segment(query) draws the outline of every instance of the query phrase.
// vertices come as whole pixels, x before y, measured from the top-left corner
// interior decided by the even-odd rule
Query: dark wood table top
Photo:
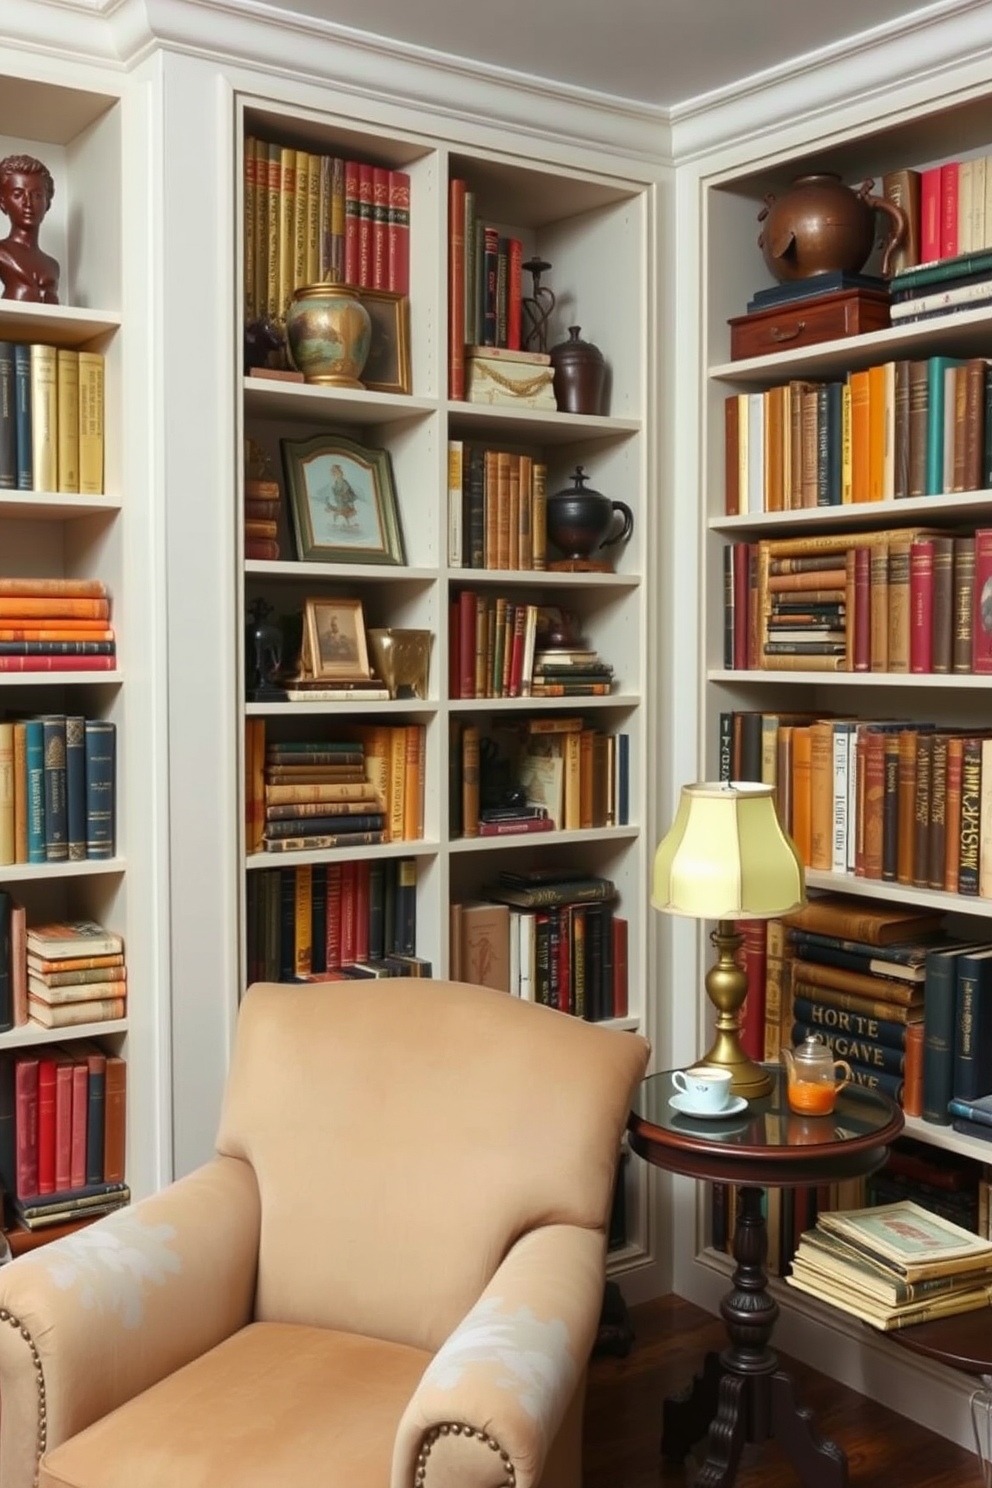
[[[974,1311],[931,1320],[890,1332],[887,1336],[903,1346],[935,1361],[974,1375],[992,1375],[992,1330],[987,1307]]]
[[[767,1187],[793,1187],[867,1174],[884,1164],[889,1144],[901,1133],[905,1122],[901,1110],[884,1094],[851,1084],[838,1094],[834,1111],[830,1116],[798,1116],[788,1109],[784,1068],[768,1064],[773,1083],[769,1096],[750,1100],[740,1113],[714,1119],[690,1117],[679,1113],[669,1102],[676,1093],[669,1070],[646,1077],[636,1091],[628,1121],[630,1147],[658,1167],[696,1178]]]

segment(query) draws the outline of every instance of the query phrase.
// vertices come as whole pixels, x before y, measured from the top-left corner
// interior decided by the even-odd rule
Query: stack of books
[[[535,650],[531,691],[532,696],[554,696],[607,695],[612,691],[614,670],[612,665],[600,659],[599,653],[582,645],[557,647],[551,646]]]
[[[986,248],[980,251],[963,253],[951,258],[945,258],[910,268],[892,277],[890,292],[892,297],[891,318],[894,323],[909,323],[972,308],[986,308],[992,298],[992,249]]]
[[[123,939],[93,920],[75,920],[27,926],[27,1011],[29,1021],[46,1028],[60,1028],[120,1019],[125,1016],[127,989]]]
[[[987,1307],[992,1299],[992,1243],[907,1200],[868,1208],[832,1211],[819,1215],[815,1227],[802,1234],[787,1283],[857,1317],[886,1332],[935,1318]]]
[[[112,671],[116,666],[115,634],[110,624],[110,594],[107,585],[99,579],[32,578],[4,578],[0,580],[0,672],[78,671]]]
[[[280,547],[278,539],[278,523],[281,500],[280,486],[276,480],[249,473],[244,481],[244,554],[246,560],[277,560],[280,556]]]
[[[364,745],[357,741],[318,740],[274,743],[266,748],[264,771],[264,851],[273,852],[335,848],[381,843],[389,839],[383,798],[366,775]]]

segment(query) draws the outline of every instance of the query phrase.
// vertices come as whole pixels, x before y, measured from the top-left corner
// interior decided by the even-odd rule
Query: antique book
[[[819,1216],[818,1225],[880,1262],[909,1282],[958,1272],[962,1274],[988,1271],[992,1262],[992,1243],[924,1209],[912,1201],[903,1201],[861,1209],[829,1211]]]

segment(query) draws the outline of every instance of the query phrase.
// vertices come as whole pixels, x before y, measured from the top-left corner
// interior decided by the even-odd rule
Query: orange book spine
[[[809,727],[810,749],[810,868],[829,871],[832,867],[833,797],[833,730],[830,722],[818,722]]]
[[[104,1164],[104,1182],[123,1182],[125,1177],[127,1068],[125,1059],[108,1055],[106,1063],[105,1086]]]
[[[100,622],[76,622],[67,621],[53,626],[44,625],[0,626],[0,641],[112,641],[116,638],[114,630]]]
[[[951,735],[948,739],[945,809],[945,846],[943,887],[948,892],[957,894],[959,885],[963,742],[960,736]]]
[[[106,598],[67,596],[54,591],[40,595],[34,592],[17,595],[0,595],[0,618],[25,619],[36,618],[47,621],[59,618],[83,618],[107,620],[110,613],[109,602]]]
[[[0,599],[46,597],[104,599],[109,598],[109,590],[105,582],[97,579],[84,580],[53,578],[7,578],[0,578]]]
[[[918,731],[914,729],[900,730],[899,737],[897,792],[897,881],[910,886],[913,882],[913,859],[914,841]]]
[[[402,835],[404,840],[412,841],[418,838],[420,753],[420,737],[422,730],[421,725],[411,724],[404,727],[405,742],[403,806],[404,810]]]
[[[466,182],[454,177],[449,183],[448,260],[448,317],[449,339],[448,355],[449,395],[452,400],[465,400],[465,368],[464,351],[465,329],[465,250],[464,221]]]
[[[390,745],[389,793],[386,815],[390,841],[400,841],[404,839],[405,831],[406,726],[398,725],[391,730]]]
[[[792,836],[805,867],[811,866],[812,843],[811,798],[811,753],[812,747],[811,728],[807,726],[793,728]]]

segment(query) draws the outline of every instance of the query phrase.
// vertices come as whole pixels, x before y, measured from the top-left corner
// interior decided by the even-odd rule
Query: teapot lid
[[[602,351],[593,343],[581,338],[581,326],[568,326],[569,339],[553,346],[549,353],[553,363],[559,365],[564,362],[591,363],[603,363],[604,359]]]
[[[830,1059],[830,1050],[820,1036],[810,1032],[796,1050],[796,1057],[811,1060],[817,1060]]]
[[[586,474],[583,466],[578,464],[570,479],[572,484],[555,493],[554,496],[572,496],[581,495],[594,498],[606,499],[600,492],[587,484],[589,478]]]

